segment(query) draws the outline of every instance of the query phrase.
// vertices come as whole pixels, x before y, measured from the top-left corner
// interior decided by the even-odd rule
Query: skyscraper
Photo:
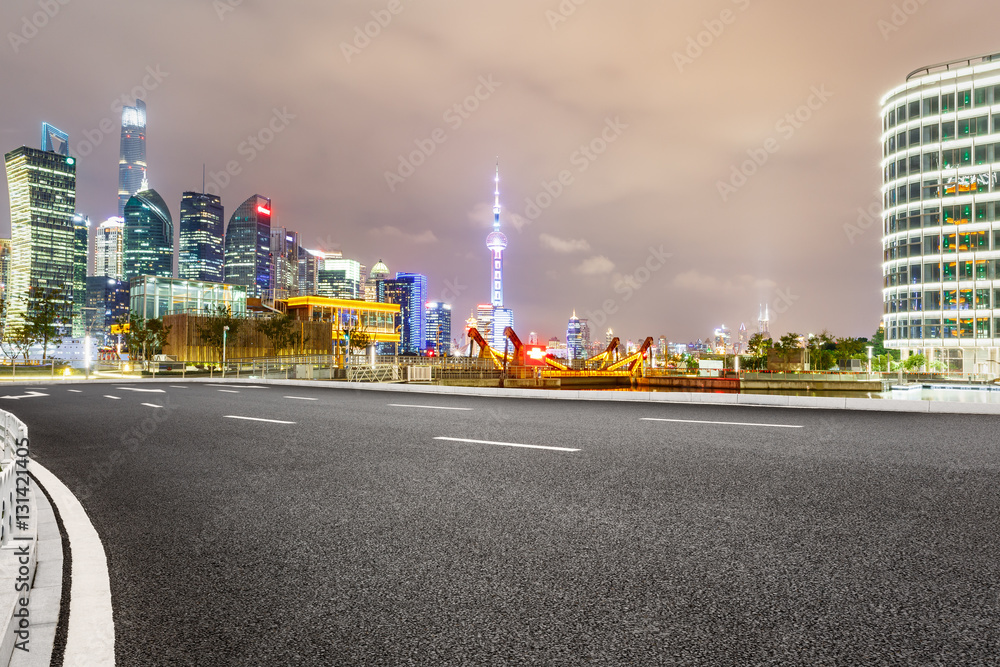
[[[180,278],[185,279],[221,283],[223,279],[223,250],[224,208],[219,197],[211,194],[188,191],[182,194],[179,224],[179,241],[178,274]]]
[[[337,252],[335,256],[322,257],[319,263],[317,291],[318,295],[333,298],[355,300],[361,299],[360,288],[360,262],[343,258],[342,253]]]
[[[274,293],[274,299],[284,299],[298,294],[299,278],[299,233],[282,228],[272,226],[270,230],[271,278],[271,289]]]
[[[224,282],[228,284],[245,286],[249,297],[261,298],[270,287],[270,251],[271,199],[255,194],[242,203],[232,215],[226,228],[224,244],[225,251]]]
[[[73,219],[74,223],[74,246],[72,335],[77,338],[82,337],[86,334],[86,323],[85,312],[87,292],[87,285],[86,281],[88,272],[90,220],[84,216],[75,215]]]
[[[40,298],[49,297],[57,306],[57,329],[60,335],[69,335],[71,330],[73,289],[76,160],[68,155],[68,139],[66,135],[45,124],[42,145],[57,149],[48,151],[22,147],[6,154],[5,163],[11,207],[11,252],[7,307],[7,334],[12,333],[32,319]],[[59,141],[53,142],[47,128],[54,130]]]
[[[299,281],[298,293],[301,296],[312,295],[318,295],[317,291],[319,263],[319,259],[314,252],[305,248],[300,245],[298,251],[298,262]]]
[[[379,284],[379,302],[398,304],[401,308],[399,325],[401,338],[400,354],[421,354],[426,343],[426,313],[425,306],[427,294],[427,277],[421,274],[397,273],[395,278],[382,280]]]
[[[0,241],[0,303],[6,298],[6,287],[9,280],[10,263],[11,241],[9,238],[2,238]],[[3,317],[3,313],[0,311],[0,317]]]
[[[144,101],[136,100],[135,106],[125,106],[122,110],[119,174],[119,196],[118,217],[124,217],[124,208],[130,198],[139,192],[146,177],[146,107]]]
[[[492,315],[491,319],[492,329],[487,339],[491,346],[497,349],[503,349],[504,343],[504,331],[507,326],[513,327],[513,314],[512,310],[504,308],[503,293],[503,252],[507,246],[507,238],[500,230],[500,217],[501,209],[499,201],[499,166],[497,162],[495,182],[495,202],[493,210],[494,216],[493,230],[487,237],[487,246],[491,253],[491,297]]]
[[[124,218],[112,217],[99,225],[96,232],[94,275],[107,277],[120,281],[124,279]]]
[[[378,282],[384,280],[391,276],[388,268],[380,258],[377,263],[372,268],[369,274],[368,279],[365,284],[365,300],[374,302],[378,300]]]
[[[129,199],[125,207],[124,240],[123,238],[125,282],[143,275],[173,278],[174,239],[172,218],[166,203],[155,190],[144,188]]]
[[[426,318],[427,334],[426,349],[431,350],[438,356],[446,356],[451,354],[451,305],[441,302],[427,302],[426,307]]]
[[[581,321],[577,318],[575,310],[568,322],[566,343],[568,352],[568,359],[573,360],[585,359]]]
[[[1000,102],[1000,54],[961,59],[917,69],[881,99],[882,130],[879,139],[882,151],[882,288],[885,346],[900,351],[903,359],[922,353],[929,371],[937,361],[951,372],[996,374],[1000,364],[1000,278],[1000,204],[996,195],[1000,191],[999,150],[1000,116],[995,110]],[[855,226],[855,236],[865,233]]]

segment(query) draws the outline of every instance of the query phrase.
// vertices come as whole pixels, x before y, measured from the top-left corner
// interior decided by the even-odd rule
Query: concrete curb
[[[5,385],[10,387],[87,384],[132,384],[151,381],[177,384],[192,383],[223,384],[249,384],[283,386],[316,387],[345,390],[531,399],[604,401],[611,402],[674,403],[697,405],[734,405],[750,407],[771,407],[912,413],[924,413],[1000,415],[1000,404],[910,400],[749,394],[723,394],[684,392],[602,391],[598,390],[545,390],[405,384],[351,383],[344,381],[229,378],[179,378],[161,379],[144,378],[140,379],[81,379],[29,382]]]

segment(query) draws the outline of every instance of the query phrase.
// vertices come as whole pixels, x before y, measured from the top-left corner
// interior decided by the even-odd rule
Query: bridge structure
[[[561,380],[603,380],[628,381],[643,377],[646,359],[654,342],[652,337],[648,337],[634,353],[620,357],[618,351],[620,341],[616,336],[604,351],[582,362],[582,368],[576,368],[550,354],[542,356],[534,362],[526,351],[526,347],[511,326],[504,329],[505,348],[502,352],[492,347],[475,327],[469,330],[469,337],[479,348],[479,358],[491,360],[496,369],[515,375],[524,375],[523,371],[536,372],[543,378],[557,378]]]

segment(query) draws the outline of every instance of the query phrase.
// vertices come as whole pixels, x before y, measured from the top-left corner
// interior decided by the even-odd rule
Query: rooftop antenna
[[[204,162],[203,164],[203,184],[202,192],[203,194],[206,190],[206,166]]]

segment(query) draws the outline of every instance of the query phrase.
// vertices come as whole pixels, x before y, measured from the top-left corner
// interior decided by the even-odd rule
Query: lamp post
[[[868,368],[869,380],[871,379],[870,377],[872,370],[872,364],[873,346],[866,346],[867,350],[868,362]]]
[[[230,328],[227,324],[223,328],[223,360],[222,358],[223,369],[222,367],[223,379],[225,376],[226,370],[227,348],[227,335]]]

